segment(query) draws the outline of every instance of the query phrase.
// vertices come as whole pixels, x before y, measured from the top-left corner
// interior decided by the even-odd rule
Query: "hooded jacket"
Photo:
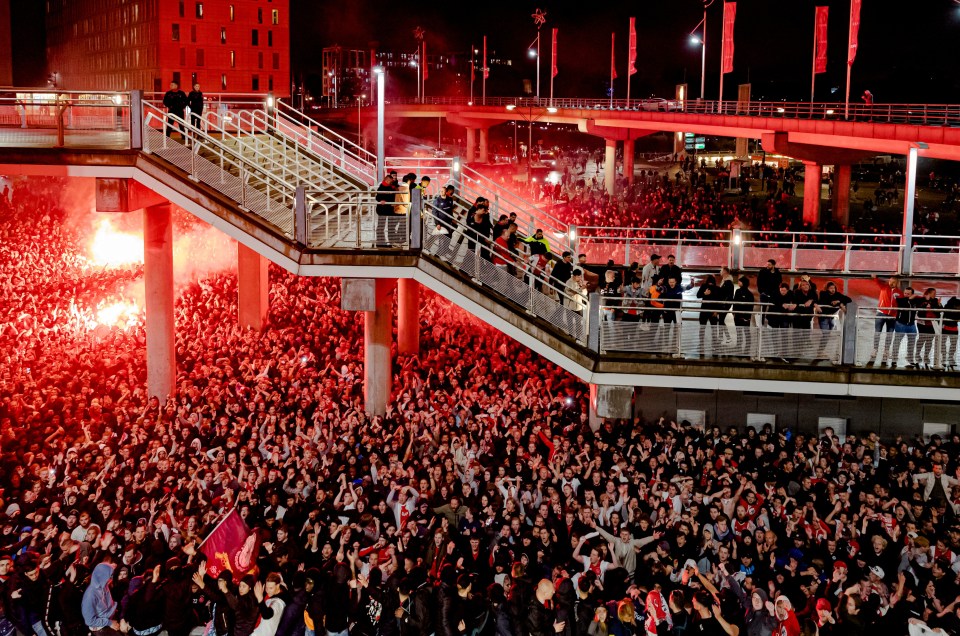
[[[106,563],[100,563],[94,568],[89,586],[83,596],[81,606],[85,623],[90,628],[95,630],[110,626],[113,614],[116,610],[117,604],[112,597],[109,588],[109,583],[113,576],[114,566]]]

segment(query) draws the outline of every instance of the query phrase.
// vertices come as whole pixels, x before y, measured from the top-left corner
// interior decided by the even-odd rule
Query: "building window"
[[[253,47],[254,46],[258,46],[259,42],[259,34],[257,29],[253,29],[252,32],[252,38],[251,38]]]
[[[196,65],[200,67],[204,66],[205,58],[204,49],[200,49],[198,48],[196,52]]]
[[[225,27],[222,27],[221,30],[220,38],[221,44],[225,44],[227,40],[226,30]]]
[[[252,86],[252,90],[254,91],[258,91],[260,90],[259,81],[259,76],[257,75],[252,75],[252,80],[251,78]]]
[[[272,9],[271,19],[271,23],[274,25],[279,25],[279,10],[274,9],[273,11]]]
[[[263,52],[259,52],[258,55],[258,68],[262,70],[264,67],[263,63],[264,61],[264,57]]]
[[[236,64],[236,55],[235,51],[230,50],[230,66],[231,68],[235,68]]]
[[[232,23],[235,19],[235,9],[234,5],[230,5],[229,8],[229,19]]]
[[[185,0],[179,0],[179,17],[182,17],[181,18],[185,17]]]
[[[172,77],[172,82],[176,83],[179,87],[181,80],[181,75],[179,71],[175,72],[173,72]]]
[[[275,70],[279,70],[280,66],[280,54],[274,51],[273,56],[273,69]]]
[[[190,29],[191,35],[191,41],[192,43],[196,43],[197,39],[197,32],[196,25],[191,25]]]
[[[180,25],[175,23],[172,26],[172,41],[180,41]]]
[[[268,90],[270,91],[274,91],[274,86],[273,77],[271,74],[268,79]]]
[[[195,14],[197,19],[203,19],[203,3],[201,2],[197,2],[195,6]]]
[[[258,8],[258,24],[263,24],[263,10],[262,8]]]
[[[225,91],[227,88],[227,75],[222,73],[221,78],[221,90]]]
[[[272,31],[268,31],[268,46],[272,47],[273,45],[273,36]]]

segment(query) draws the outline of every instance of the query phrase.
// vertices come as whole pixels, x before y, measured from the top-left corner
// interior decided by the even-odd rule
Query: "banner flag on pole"
[[[847,62],[848,66],[852,66],[856,58],[858,47],[858,35],[860,24],[860,18],[861,4],[862,0],[851,0],[851,8],[849,28],[849,46]]]
[[[638,73],[635,65],[637,52],[637,38],[635,26],[635,17],[631,17],[629,21],[629,47],[628,70],[628,75],[632,75]]]
[[[827,69],[828,29],[828,22],[829,6],[818,6],[816,9],[816,17],[815,21],[816,41],[815,65],[814,70],[815,74],[825,73]]]
[[[422,45],[422,70],[422,78],[424,82],[428,79],[428,70],[426,44],[425,38]]]
[[[725,74],[733,71],[734,50],[734,29],[736,13],[736,2],[725,2],[723,16],[723,49],[722,72]]]
[[[256,567],[259,550],[259,535],[247,527],[236,508],[228,513],[207,537],[201,545],[200,550],[206,559],[208,575],[215,578],[223,571],[231,571],[235,583]]]
[[[615,79],[618,77],[616,72],[615,65],[615,32],[611,34],[611,79]]]
[[[484,36],[483,43],[483,79],[489,79],[489,70],[487,60],[487,36]]]
[[[556,77],[558,73],[557,60],[557,39],[558,29],[553,27],[552,32],[552,73],[551,77]]]

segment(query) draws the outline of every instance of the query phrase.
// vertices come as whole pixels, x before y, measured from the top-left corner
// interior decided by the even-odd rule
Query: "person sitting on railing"
[[[900,347],[904,334],[918,334],[916,322],[920,298],[916,296],[913,288],[908,286],[904,289],[903,294],[895,299],[897,309],[895,321],[893,341],[889,359],[891,366],[897,366]],[[913,357],[915,343],[911,343],[908,339],[905,355],[908,368],[918,366]]]
[[[820,292],[817,304],[819,308],[818,323],[821,331],[833,330],[837,328],[836,321],[840,312],[846,309],[847,305],[852,302],[851,298],[837,291],[836,284],[832,281],[828,281],[825,286],[824,290]]]
[[[922,311],[918,312],[916,321],[918,333],[914,357],[920,366],[933,366],[938,367],[942,364],[936,357],[936,353],[934,349],[935,332],[935,324],[942,315],[942,305],[937,297],[935,288],[931,287],[926,289],[922,297],[917,300],[917,305]]]

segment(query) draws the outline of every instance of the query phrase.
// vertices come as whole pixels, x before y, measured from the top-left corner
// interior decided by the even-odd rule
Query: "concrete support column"
[[[145,290],[147,367],[148,396],[160,398],[161,404],[174,390],[176,379],[174,292],[172,221],[172,207],[169,202],[144,208],[144,268]]]
[[[392,336],[392,305],[389,292],[394,280],[376,279],[376,305],[374,310],[364,312],[364,392],[365,410],[368,415],[384,415],[391,392],[392,376],[391,346]]]
[[[413,279],[401,278],[398,282],[397,292],[398,296],[398,352],[402,354],[415,354],[419,352],[420,306],[420,284]]]
[[[238,241],[238,258],[237,262],[238,282],[238,314],[239,324],[244,328],[251,328],[258,331],[262,330],[267,321],[269,310],[269,286],[268,269],[269,261],[258,253]]]
[[[850,203],[851,179],[851,166],[847,164],[834,165],[833,197],[832,195],[833,218],[839,223],[844,226],[849,225],[850,221],[849,217]]]
[[[633,419],[633,403],[634,387],[603,385],[590,384],[589,424],[592,430],[599,430],[603,418],[620,419]]]
[[[474,162],[476,157],[476,128],[466,127],[466,161],[468,164]]]
[[[634,171],[635,141],[632,139],[628,139],[624,141],[623,166],[623,173],[628,185],[632,185],[634,180]]]
[[[803,222],[809,224],[815,228],[819,226],[820,216],[822,166],[817,163],[804,161],[804,193]]]
[[[488,138],[489,128],[479,128],[479,161],[481,164],[485,164],[489,163],[488,150]]]
[[[615,195],[615,180],[616,174],[615,170],[616,164],[616,155],[617,139],[608,139],[605,139],[604,179],[606,191],[609,195]]]

